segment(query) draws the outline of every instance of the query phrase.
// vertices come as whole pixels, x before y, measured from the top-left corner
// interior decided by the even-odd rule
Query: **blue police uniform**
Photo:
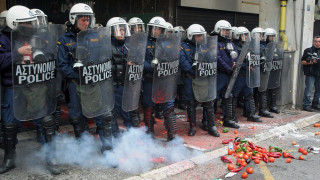
[[[11,47],[11,43],[10,39],[11,29],[7,27],[2,30],[0,34],[0,55],[1,81],[1,85],[3,88],[3,98],[1,104],[1,118],[3,122],[4,122],[2,126],[4,131],[5,158],[2,166],[0,169],[0,174],[4,173],[15,167],[15,147],[17,143],[17,138],[18,128],[22,125],[20,121],[16,119],[14,115],[13,93],[12,66],[12,60],[11,58],[15,59],[17,58],[22,59],[22,56],[18,54],[16,47],[12,51]],[[41,139],[43,144],[51,142],[55,134],[55,124],[54,119],[52,115],[47,115],[46,117],[33,120],[33,121],[38,128],[41,134]],[[52,174],[60,174],[60,170],[55,167],[52,163],[52,157],[49,155],[52,153],[46,152],[46,158],[47,162],[46,166]],[[23,38],[17,38],[18,41],[17,44],[24,45]],[[44,52],[46,56],[51,55]]]
[[[77,45],[77,37],[76,30],[72,30],[67,32],[60,37],[57,43],[58,47],[58,68],[64,78],[68,79],[68,84],[69,100],[68,104],[69,114],[69,119],[74,128],[75,137],[79,138],[83,132],[87,129],[87,118],[83,115],[79,97],[77,93],[77,88],[80,76],[73,68],[75,61],[75,52]],[[112,116],[111,112],[106,112],[104,115],[98,116],[94,118],[95,122],[97,126],[97,131],[102,142],[102,151],[106,150],[110,150],[112,147],[111,126]],[[87,47],[91,47],[90,51],[94,56],[95,52],[99,50],[98,45],[93,43],[98,43],[100,42],[95,40],[98,38],[95,36],[98,34],[93,34],[86,37],[94,39],[94,40],[90,41],[92,44],[87,45]]]
[[[195,43],[187,39],[181,43],[181,48],[179,61],[179,65],[181,69],[184,76],[184,90],[183,99],[186,103],[187,107],[187,113],[189,121],[189,125],[190,127],[188,133],[189,136],[194,136],[196,133],[197,122],[196,121],[196,112],[197,102],[195,99],[193,90],[192,85],[192,80],[195,76],[195,71],[192,66],[193,62],[193,57],[196,51]],[[202,120],[202,125],[204,130],[208,131],[208,133],[217,137],[221,135],[217,131],[216,127],[214,123],[214,113],[213,102],[209,101],[203,103],[203,112],[204,116]]]
[[[152,110],[155,106],[155,105],[152,101],[152,89],[153,73],[153,69],[151,66],[151,62],[154,58],[155,54],[155,43],[156,39],[152,38],[149,37],[148,41],[147,42],[147,46],[144,64],[144,78],[142,88],[143,88],[142,99],[142,106],[144,110],[144,120],[146,125],[148,129],[147,132],[150,133],[154,133],[154,120],[152,116]],[[163,114],[165,121],[165,126],[168,131],[168,140],[172,140],[177,130],[175,119],[174,106],[174,100],[170,100],[172,101],[165,103],[161,104],[161,105],[163,109]]]
[[[117,136],[119,133],[119,128],[117,122],[118,116],[121,115],[124,120],[124,123],[127,128],[134,127],[138,127],[139,125],[139,113],[138,109],[130,112],[125,112],[122,108],[122,101],[124,85],[125,76],[127,60],[127,55],[128,51],[126,46],[125,44],[125,40],[121,41],[115,39],[117,38],[113,37],[112,37],[111,41],[112,45],[112,53],[113,73],[114,87],[115,101],[115,105],[113,111],[112,131],[114,136]]]
[[[219,35],[218,36],[218,45],[217,58],[218,62],[217,69],[218,67],[217,86],[217,100],[219,97],[223,99],[223,105],[225,109],[224,116],[224,121],[223,125],[227,127],[238,128],[240,127],[234,122],[236,121],[235,116],[232,111],[232,94],[230,94],[229,98],[225,99],[225,93],[232,75],[233,71],[233,63],[237,61],[237,58],[233,59],[234,58],[231,58],[229,50],[227,48],[227,44],[229,43],[233,46],[233,51],[237,52],[237,48],[235,47],[234,43],[227,39]]]
[[[262,122],[259,118],[259,117],[255,115],[255,107],[253,95],[253,88],[249,88],[247,85],[246,80],[246,74],[247,68],[246,70],[247,62],[247,58],[246,58],[241,65],[241,67],[237,78],[232,91],[233,97],[233,114],[235,117],[236,111],[236,107],[237,99],[241,93],[242,95],[243,93],[245,100],[245,102],[246,106],[242,108],[244,108],[245,109],[248,105],[247,113],[248,119],[246,120],[251,121],[258,122]],[[235,44],[236,45],[239,52],[238,54],[240,54],[241,50],[243,45],[238,41],[236,41]]]

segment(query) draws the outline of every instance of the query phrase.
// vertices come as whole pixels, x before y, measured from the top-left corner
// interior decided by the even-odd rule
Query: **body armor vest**
[[[112,46],[112,54],[113,72],[113,78],[115,83],[124,83],[125,77],[126,68],[127,58],[127,54],[125,55],[113,45]]]

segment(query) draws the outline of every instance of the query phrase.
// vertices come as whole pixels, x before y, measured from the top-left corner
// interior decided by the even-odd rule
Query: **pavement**
[[[182,111],[178,109],[174,109],[177,114],[177,123],[178,129],[177,133],[184,141],[184,145],[192,149],[198,150],[203,152],[201,155],[156,169],[128,178],[129,180],[142,179],[170,179],[170,176],[176,175],[184,171],[189,170],[198,166],[206,163],[227,153],[227,145],[222,144],[222,140],[233,139],[237,137],[245,138],[255,143],[295,130],[303,128],[320,121],[320,116],[319,112],[310,112],[295,110],[284,110],[279,114],[271,113],[276,117],[272,118],[260,118],[264,121],[261,123],[248,122],[245,117],[242,116],[242,109],[237,109],[237,117],[239,121],[240,129],[237,130],[237,135],[233,128],[227,133],[222,133],[223,126],[221,121],[223,117],[220,111],[217,112],[215,122],[220,133],[220,137],[215,137],[211,136],[205,131],[201,130],[202,108],[197,108],[197,122],[198,126],[196,135],[192,137],[188,136],[187,133],[189,128],[189,124],[186,115],[186,111]],[[155,137],[161,140],[165,140],[167,136],[162,119],[156,119],[157,123],[155,125]],[[69,125],[67,125],[67,111],[66,107],[62,107],[63,111],[62,118],[65,125],[60,127],[60,132],[70,132],[74,129]],[[34,132],[26,131],[18,135],[19,140],[23,139],[34,138]],[[95,128],[94,122],[90,121],[89,126],[91,128]],[[225,171],[221,171],[221,175],[226,172]],[[145,124],[141,123],[141,127]],[[121,125],[122,120],[120,120]]]

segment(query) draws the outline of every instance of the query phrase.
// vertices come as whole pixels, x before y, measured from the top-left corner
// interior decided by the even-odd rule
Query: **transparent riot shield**
[[[181,33],[174,33],[162,35],[157,38],[155,49],[155,57],[158,61],[158,63],[154,69],[153,81],[152,90],[152,100],[155,104],[168,102],[174,99],[176,95],[177,87],[177,76],[179,65],[179,58],[181,38]]]
[[[77,59],[76,66],[79,66],[80,84],[75,82],[82,107],[82,111],[85,116],[89,118],[95,117],[103,114],[107,112],[112,110],[114,106],[114,92],[113,87],[112,68],[111,55],[112,57],[111,46],[111,39],[110,35],[109,28],[96,28],[92,29],[88,29],[87,31],[82,31],[78,34],[77,39],[76,57]]]
[[[245,41],[240,53],[239,57],[235,66],[233,70],[232,76],[230,80],[225,94],[225,98],[229,98],[230,95],[232,91],[236,80],[240,71],[240,69],[244,60],[247,55],[247,54],[251,40],[250,38],[246,38],[248,39]]]
[[[217,36],[209,36],[206,43],[197,45],[194,59],[195,57],[196,66],[195,77],[192,81],[192,86],[195,98],[198,102],[206,102],[214,100],[216,97],[216,92],[217,70]]]
[[[250,43],[247,57],[246,70],[246,78],[247,86],[251,88],[259,87],[260,85],[260,35],[259,33],[255,33],[255,34],[252,38]]]
[[[139,103],[140,91],[141,89],[143,72],[145,55],[148,35],[147,34],[148,33],[141,33],[134,33],[129,39],[127,44],[128,48],[126,71],[122,101],[122,109],[127,112],[130,111],[138,109]]]
[[[274,42],[269,42],[266,47],[265,49],[261,49],[262,53],[262,58],[260,58],[260,65],[261,63],[260,70],[260,86],[258,89],[259,93],[260,92],[266,91],[268,87],[269,77],[272,66],[272,62],[274,51],[274,50],[276,47],[276,43]]]
[[[48,24],[47,27],[48,33],[49,31],[50,38],[51,40],[56,42],[56,44],[58,40],[65,32],[65,25],[63,24]],[[61,73],[60,73],[57,68],[57,77],[56,75],[57,81],[56,79],[57,85],[56,84],[57,89],[57,96],[61,95],[61,86],[62,80]],[[57,55],[58,49],[55,43],[55,47],[52,47],[54,51],[54,58],[56,61],[57,64]]]
[[[274,51],[274,53],[272,63],[272,67],[270,72],[268,85],[268,89],[274,89],[280,87],[281,79],[282,66],[283,64],[284,50],[283,46],[278,46]]]
[[[13,79],[13,106],[14,116],[21,121],[31,120],[41,118],[54,112],[56,105],[56,63],[54,54],[56,46],[56,41],[53,40],[51,35],[47,29],[41,28],[20,27],[12,31],[12,57]],[[18,53],[21,47],[28,47],[33,53],[23,55]]]

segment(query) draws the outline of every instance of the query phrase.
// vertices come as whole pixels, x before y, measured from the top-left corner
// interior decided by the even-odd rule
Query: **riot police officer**
[[[187,114],[189,119],[190,127],[188,134],[190,136],[194,136],[196,133],[197,122],[196,121],[196,112],[197,102],[195,99],[192,84],[192,80],[195,76],[195,70],[193,66],[195,62],[196,46],[202,43],[205,44],[207,34],[205,30],[201,25],[197,24],[192,24],[187,31],[187,38],[181,43],[180,60],[179,58],[180,63],[180,67],[184,75],[185,75],[184,80],[184,90],[183,99],[186,103],[187,107]],[[203,102],[204,111],[206,112],[206,122],[203,122],[204,129],[206,129],[210,135],[212,135],[216,137],[220,136],[214,123],[214,118],[213,101],[209,101],[207,102]],[[207,88],[212,88],[211,86]]]
[[[72,25],[70,31],[65,33],[59,38],[58,43],[58,66],[59,70],[64,77],[68,82],[68,90],[70,98],[69,103],[68,101],[69,117],[70,123],[73,125],[75,137],[78,138],[83,134],[86,129],[87,123],[87,119],[84,115],[82,111],[82,104],[86,102],[80,103],[79,88],[80,75],[78,71],[78,66],[81,66],[81,62],[76,61],[75,56],[75,51],[77,47],[77,35],[81,32],[86,32],[88,28],[92,28],[95,23],[95,17],[91,7],[86,4],[78,3],[73,6],[70,11],[69,16],[69,20]],[[112,149],[112,131],[111,126],[112,116],[111,112],[104,112],[106,113],[100,116],[94,116],[95,122],[97,126],[97,131],[102,142],[101,152]],[[93,47],[93,43],[99,43],[99,38],[95,36],[98,34],[93,34],[90,41],[92,46],[90,50],[92,51],[97,50],[97,47]]]
[[[259,88],[259,116],[271,118],[275,117],[267,110],[267,99],[266,88],[262,88],[264,87],[263,84],[268,84],[269,78],[270,73],[271,69],[272,62],[267,61],[266,57],[266,53],[270,53],[271,52],[266,52],[266,48],[268,44],[268,43],[276,41],[275,40],[276,33],[274,29],[269,29],[268,28],[263,31],[265,31],[263,40],[266,40],[260,42],[261,52],[261,69],[260,67],[261,73],[261,85]],[[266,83],[263,82],[267,81],[266,82]]]
[[[277,108],[276,103],[277,94],[279,90],[282,67],[282,63],[280,66],[276,65],[280,63],[273,63],[272,69],[270,73],[270,76],[268,84],[268,91],[267,96],[268,94],[269,108],[270,112],[272,112],[278,114],[280,113],[279,109]],[[276,42],[277,36],[277,34],[275,30],[271,28],[267,28],[266,30],[265,28],[265,33],[267,40],[267,41]],[[283,49],[278,48],[274,51],[277,52],[273,55],[277,55],[277,57],[273,57],[273,61],[277,62],[275,61],[281,62],[283,53]],[[274,68],[274,65],[278,67]]]
[[[115,100],[115,106],[112,112],[113,114],[113,118],[112,125],[113,133],[116,137],[119,132],[119,129],[117,121],[118,116],[121,115],[124,120],[124,124],[127,128],[134,127],[139,127],[139,113],[138,109],[130,112],[125,112],[122,108],[122,101],[124,85],[125,75],[126,69],[127,59],[128,48],[125,42],[127,37],[131,36],[129,25],[123,18],[117,17],[112,17],[107,23],[106,27],[110,28],[111,30],[112,55],[113,73],[114,86]]]
[[[252,52],[249,52],[246,57],[246,58],[242,64],[237,78],[232,91],[233,97],[233,102],[237,102],[237,99],[241,93],[244,95],[245,101],[249,103],[248,104],[249,107],[246,113],[247,113],[247,120],[250,121],[257,122],[261,122],[263,121],[259,119],[259,116],[255,115],[255,105],[253,95],[253,89],[249,87],[248,87],[246,79],[249,78],[246,71],[251,70],[248,68],[254,68],[252,67],[247,67],[249,63],[249,58],[253,58],[252,57],[250,53]],[[249,37],[250,39],[250,33],[248,29],[244,27],[239,27],[235,29],[234,34],[234,42],[239,52],[240,53],[245,42]],[[236,111],[236,106],[237,105],[233,104],[233,113],[232,113],[235,117]],[[243,107],[244,109],[247,107]],[[254,75],[249,74],[252,76]]]
[[[0,34],[0,41],[1,45],[0,51],[1,61],[1,73],[3,78],[2,82],[4,99],[2,99],[2,107],[1,116],[3,117],[4,125],[3,123],[4,132],[5,150],[4,161],[0,169],[0,173],[4,173],[14,168],[15,168],[15,163],[18,126],[22,126],[20,120],[27,120],[34,119],[34,124],[41,124],[42,135],[44,136],[44,143],[48,143],[52,142],[55,132],[55,126],[54,119],[50,112],[55,103],[49,100],[55,99],[49,95],[55,94],[55,89],[50,89],[50,87],[54,87],[54,78],[51,82],[36,85],[29,83],[27,88],[25,85],[17,85],[12,75],[16,76],[17,74],[12,73],[12,67],[19,66],[27,63],[31,64],[35,62],[40,64],[53,58],[52,49],[48,49],[44,52],[39,49],[32,50],[29,44],[32,40],[30,38],[35,37],[37,29],[37,19],[29,9],[23,6],[16,5],[10,8],[7,15],[6,19],[8,27],[5,27]],[[51,174],[60,174],[60,171],[53,162],[54,145],[52,143],[46,153],[46,166]],[[51,48],[47,45],[56,43],[48,41],[46,46],[38,47],[41,48]],[[41,36],[38,40],[44,41]],[[33,55],[33,61],[30,56],[30,55]],[[12,40],[12,46],[11,44],[10,37]],[[34,99],[35,96],[39,99]]]
[[[232,102],[232,95],[228,98],[225,99],[224,96],[228,85],[233,72],[233,69],[237,60],[238,56],[237,50],[234,44],[230,40],[230,36],[231,24],[227,21],[223,20],[219,20],[215,25],[212,35],[218,35],[218,75],[217,82],[219,82],[217,85],[217,99],[223,95],[223,105],[225,108],[223,123],[223,126],[235,128],[239,128],[240,126],[236,124],[234,116],[232,113],[232,104],[237,102]]]
[[[144,65],[144,78],[143,85],[142,104],[144,111],[144,121],[147,128],[147,133],[154,134],[154,119],[152,116],[152,112],[153,108],[157,108],[152,100],[152,88],[153,80],[154,66],[152,66],[152,61],[156,64],[155,57],[155,49],[157,38],[161,35],[165,34],[165,31],[167,27],[166,21],[161,17],[156,16],[149,21],[147,29],[149,34],[148,37],[147,46]],[[165,125],[167,129],[167,141],[174,139],[177,129],[175,118],[174,107],[174,100],[163,104],[156,104],[164,111],[159,115],[163,115],[165,121]],[[156,112],[160,112],[158,109]]]

